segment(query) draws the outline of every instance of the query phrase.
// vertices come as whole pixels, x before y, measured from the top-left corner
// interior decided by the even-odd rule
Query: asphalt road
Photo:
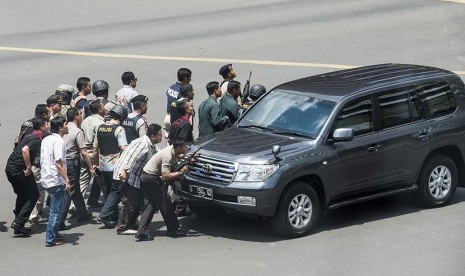
[[[4,168],[21,123],[32,117],[35,105],[43,102],[61,83],[74,83],[79,76],[89,76],[92,80],[103,79],[110,83],[110,98],[121,86],[120,73],[130,70],[138,77],[137,91],[149,97],[148,121],[161,124],[165,111],[165,91],[176,79],[176,70],[182,66],[192,69],[196,104],[206,98],[205,83],[219,79],[218,70],[222,64],[232,63],[238,73],[238,80],[244,83],[249,71],[253,71],[252,84],[261,83],[269,89],[288,80],[349,67],[390,62],[429,65],[452,70],[465,77],[465,1],[414,0],[410,1],[275,1],[269,0],[218,2],[206,0],[186,1],[67,1],[19,1],[3,0],[0,20],[0,79],[1,95],[0,108],[3,112],[0,122],[0,167]],[[182,224],[192,230],[189,238],[168,239],[160,215],[156,215],[151,230],[156,237],[153,242],[136,243],[133,236],[117,236],[114,230],[101,229],[95,222],[83,225],[71,220],[75,227],[65,233],[68,244],[55,248],[44,248],[45,224],[35,227],[31,238],[12,238],[11,222],[15,196],[3,172],[0,179],[0,275],[120,275],[134,274],[183,275],[465,275],[465,269],[465,189],[460,189],[450,205],[439,209],[422,210],[414,205],[409,195],[381,199],[331,211],[321,221],[313,235],[289,241],[273,234],[267,222],[233,215],[208,219],[190,217],[181,219]]]

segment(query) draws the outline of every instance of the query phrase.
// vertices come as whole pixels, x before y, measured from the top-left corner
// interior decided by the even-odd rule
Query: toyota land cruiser
[[[182,193],[188,200],[191,210],[198,215],[206,214],[218,208],[268,218],[272,227],[277,233],[290,237],[297,237],[309,234],[321,216],[326,210],[381,197],[408,192],[425,207],[438,207],[447,204],[455,193],[457,186],[464,187],[465,121],[465,99],[464,82],[455,74],[446,70],[424,66],[397,64],[383,64],[328,73],[287,82],[274,88],[263,96],[229,129],[198,139],[192,146],[193,151],[200,148],[199,155],[182,184]]]

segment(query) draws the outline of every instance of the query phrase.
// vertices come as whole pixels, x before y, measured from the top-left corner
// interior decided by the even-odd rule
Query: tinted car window
[[[394,91],[378,96],[379,107],[380,111],[381,119],[381,128],[387,128],[404,124],[408,123],[412,121],[410,114],[409,102],[408,95],[408,91]]]
[[[453,113],[456,109],[456,101],[454,96],[451,90],[449,85],[445,83],[441,83],[437,84],[430,84],[418,87],[418,93],[427,113],[428,117],[433,118]]]
[[[373,112],[371,99],[367,98],[350,103],[344,107],[338,116],[336,123],[335,128],[350,128],[354,129],[356,135],[368,133],[373,131]]]

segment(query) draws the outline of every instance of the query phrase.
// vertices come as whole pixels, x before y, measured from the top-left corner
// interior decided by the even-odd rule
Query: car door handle
[[[431,135],[429,134],[431,133],[427,133],[428,132],[424,133],[420,133],[418,137],[420,138],[418,139],[424,140],[422,141],[428,140]]]
[[[368,151],[371,152],[377,152],[380,147],[381,149],[381,145],[378,145],[375,144],[371,145],[369,148],[368,146]]]

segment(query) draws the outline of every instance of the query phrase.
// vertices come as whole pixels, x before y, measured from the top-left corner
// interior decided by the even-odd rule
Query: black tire
[[[298,182],[285,189],[279,202],[275,216],[270,219],[270,225],[276,233],[291,238],[301,237],[307,235],[312,231],[318,220],[320,213],[320,203],[318,195],[310,185],[304,182]],[[300,205],[296,208],[295,204]]]
[[[191,202],[188,202],[188,208],[189,208],[191,212],[200,217],[204,217],[219,216],[224,214],[225,212],[224,210],[211,207],[202,206]]]
[[[440,207],[446,205],[451,199],[455,193],[458,181],[458,174],[456,166],[452,159],[445,155],[435,155],[426,160],[421,171],[418,181],[418,189],[414,194],[415,199],[423,206],[429,208]]]

